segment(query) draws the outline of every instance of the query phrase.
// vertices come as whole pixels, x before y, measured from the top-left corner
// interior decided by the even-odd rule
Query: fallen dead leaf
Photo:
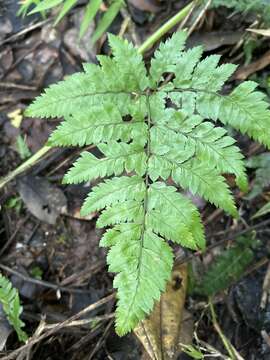
[[[171,360],[177,358],[177,357],[181,351],[179,344],[188,344],[192,342],[193,326],[192,316],[184,309],[187,285],[187,268],[186,264],[180,264],[173,271],[171,280],[167,286],[166,292],[162,294],[160,302],[156,304],[155,308],[149,317],[140,323],[138,327],[135,329],[135,333],[143,345],[151,360]]]

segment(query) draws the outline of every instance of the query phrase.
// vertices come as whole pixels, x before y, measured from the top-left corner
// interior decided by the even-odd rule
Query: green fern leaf
[[[183,194],[178,191],[177,186],[200,196],[233,216],[238,217],[235,202],[224,175],[233,174],[239,187],[244,190],[247,186],[247,181],[243,157],[233,138],[228,135],[226,130],[216,124],[217,120],[229,125],[270,147],[270,112],[263,95],[255,90],[255,83],[248,82],[241,85],[228,95],[222,95],[222,86],[236,68],[233,64],[218,65],[220,57],[214,55],[201,60],[202,50],[199,46],[184,52],[185,33],[176,33],[156,50],[148,73],[141,56],[133,46],[126,41],[110,35],[109,39],[113,57],[98,56],[99,65],[85,64],[83,73],[73,75],[57,85],[53,85],[28,108],[27,115],[47,117],[64,117],[63,121],[50,138],[50,144],[60,146],[81,146],[95,144],[99,152],[95,153],[84,151],[63,179],[67,183],[79,183],[105,177],[113,177],[94,187],[86,199],[82,208],[82,214],[86,215],[94,211],[102,211],[96,226],[108,228],[101,239],[100,245],[110,248],[107,259],[110,271],[117,273],[113,286],[118,289],[117,296],[116,326],[118,334],[122,335],[129,331],[150,312],[169,278],[173,259],[168,240],[192,249],[204,249],[205,237],[198,210]],[[172,73],[171,81],[163,83],[164,77],[168,72]],[[172,186],[167,186],[166,181],[173,181]]]
[[[28,338],[27,334],[22,330],[24,323],[20,320],[20,316],[23,310],[20,303],[18,292],[14,287],[13,289],[11,282],[6,278],[0,274],[0,303],[2,304],[4,312],[5,313],[10,324],[16,332],[20,341],[26,342]]]
[[[225,290],[234,282],[240,279],[247,267],[250,265],[254,258],[254,252],[252,248],[257,246],[258,244],[257,240],[251,237],[242,237],[237,239],[236,245],[222,252],[210,265],[200,281],[201,282],[194,287],[194,292],[207,296],[212,296],[221,291]]]
[[[139,136],[146,138],[147,136],[147,126],[143,121],[134,119],[132,122],[124,122],[122,119],[122,115],[116,107],[105,103],[102,109],[100,106],[92,107],[91,110],[85,113],[79,113],[73,116],[69,116],[53,133],[49,139],[49,144],[53,146],[80,146],[92,144],[98,144],[103,141],[118,140],[128,141]]]
[[[171,72],[174,71],[175,67],[181,56],[181,50],[183,50],[187,36],[186,32],[176,32],[173,36],[164,43],[161,43],[159,48],[155,51],[154,56],[151,62],[150,74],[153,81],[156,82],[160,81],[163,73]]]
[[[270,20],[270,5],[268,0],[217,0],[213,0],[211,3],[211,7],[215,7],[224,6],[233,10],[231,11],[238,12],[243,12],[243,16],[247,13],[253,13],[258,16],[262,16],[264,21],[268,24],[269,24]]]
[[[134,176],[130,177],[125,177],[115,178],[111,180],[108,180],[98,186],[94,187],[82,206],[81,213],[82,215],[86,215],[94,211],[99,210],[118,202],[122,202],[128,200],[142,200],[144,196],[145,190],[145,185],[142,178],[138,176]]]
[[[270,112],[264,94],[258,91],[254,91],[258,84],[251,81],[246,81],[238,86],[232,93],[224,97],[214,93],[211,94],[207,93],[200,94],[197,99],[197,111],[203,116],[214,120],[218,119],[225,124],[228,124],[234,128],[256,140],[268,147],[270,146],[270,140],[268,135],[268,131],[270,124]]]
[[[139,321],[148,313],[152,310],[155,300],[159,300],[160,292],[164,291],[172,269],[173,259],[172,251],[169,246],[162,238],[147,230],[138,237],[126,238],[112,246],[107,259],[110,271],[119,273],[114,280],[114,287],[118,289],[118,301],[116,313],[116,330],[120,336],[125,334],[134,328]]]
[[[172,174],[173,180],[183,188],[189,190],[194,194],[198,194],[203,197],[208,201],[217,206],[223,209],[234,217],[238,217],[234,201],[228,186],[223,178],[215,168],[214,166],[208,166],[199,161],[195,159],[196,160],[191,160],[179,166],[173,170]]]
[[[205,247],[205,239],[199,213],[196,207],[192,203],[191,201],[179,193],[177,193],[175,187],[171,186],[167,186],[163,183],[157,182],[151,185],[149,193],[149,211],[148,220],[151,226],[153,223],[153,230],[163,235],[167,238],[187,247],[194,249]],[[179,219],[179,225],[175,223],[175,218]],[[169,233],[173,234],[170,236],[167,234]]]

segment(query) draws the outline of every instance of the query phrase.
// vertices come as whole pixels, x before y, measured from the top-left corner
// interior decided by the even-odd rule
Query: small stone
[[[19,72],[22,76],[24,81],[27,82],[33,79],[34,74],[34,70],[33,66],[30,61],[24,60],[18,64],[17,68]]]
[[[50,45],[56,48],[59,48],[61,43],[61,38],[58,30],[51,24],[46,24],[48,25],[43,26],[41,32],[41,40]]]
[[[12,24],[10,20],[8,18],[4,17],[0,17],[0,40],[3,40],[6,36],[11,34],[13,30]]]
[[[93,61],[95,58],[97,49],[95,44],[92,43],[91,38],[95,29],[94,21],[91,23],[83,37],[79,39],[80,24],[81,25],[84,14],[83,8],[82,10],[75,13],[72,17],[75,26],[67,31],[64,36],[64,43],[66,46],[74,56],[79,56],[82,60],[87,61]]]

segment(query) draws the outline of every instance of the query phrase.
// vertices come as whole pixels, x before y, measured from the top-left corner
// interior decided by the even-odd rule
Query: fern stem
[[[128,314],[130,311],[134,303],[139,285],[140,279],[141,266],[141,262],[142,254],[144,246],[144,236],[146,225],[146,216],[148,209],[148,195],[149,183],[148,166],[150,155],[151,147],[150,142],[150,138],[151,118],[150,111],[149,94],[147,94],[146,100],[147,102],[148,114],[147,118],[148,134],[146,150],[146,154],[147,158],[146,162],[145,181],[144,179],[145,185],[145,192],[143,208],[143,212],[142,227],[140,243],[139,257],[138,266],[138,274],[137,278],[138,280],[131,305],[129,307]]]
[[[187,16],[190,11],[193,7],[198,1],[194,0],[189,4],[179,11],[176,15],[171,18],[164,24],[155,32],[138,48],[138,53],[142,54],[147,50],[153,46],[158,40],[176,25]]]
[[[216,314],[214,308],[211,298],[209,298],[209,306],[213,325],[219,336],[231,359],[234,360],[236,360],[237,359],[234,349],[226,337],[223,333],[221,328],[217,320]]]
[[[52,148],[49,146],[44,146],[39,150],[31,157],[14,170],[10,172],[7,176],[1,179],[0,180],[0,189],[4,187],[6,184],[32,166],[39,161],[40,161],[42,157],[46,155]]]

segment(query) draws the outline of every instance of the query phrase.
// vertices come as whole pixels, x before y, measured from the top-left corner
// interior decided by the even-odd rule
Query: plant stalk
[[[1,179],[0,180],[0,190],[9,182],[17,176],[35,164],[43,158],[45,154],[47,154],[52,148],[48,146],[45,145],[40,149],[32,156],[14,170],[9,173],[8,175]]]
[[[138,48],[138,53],[142,54],[147,50],[151,48],[159,39],[169,31],[176,25],[181,21],[188,15],[190,11],[197,2],[198,1],[194,0],[186,6],[170,19],[156,31],[148,38],[146,39],[142,45]]]

